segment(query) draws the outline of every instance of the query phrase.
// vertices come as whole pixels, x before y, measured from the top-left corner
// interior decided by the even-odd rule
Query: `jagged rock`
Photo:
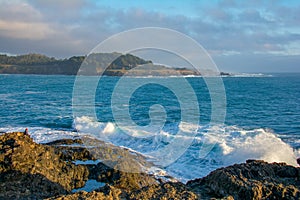
[[[267,163],[263,161],[248,160],[246,163],[238,164],[224,168],[218,169],[212,172],[207,176],[201,179],[196,179],[188,182],[187,186],[191,188],[194,192],[204,196],[221,197],[231,196],[235,199],[275,199],[300,199],[300,169],[292,166],[289,166],[283,163]]]
[[[61,159],[69,161],[80,160],[101,160],[107,165],[116,169],[127,171],[142,172],[141,166],[148,167],[152,166],[152,164],[146,160],[146,158],[140,154],[138,154],[127,149],[118,147],[93,138],[83,137],[79,139],[63,139],[56,141],[51,142],[45,144],[55,147],[56,153],[60,155]],[[79,144],[79,146],[74,146],[71,144]],[[124,164],[127,163],[127,166]]]
[[[189,200],[200,199],[196,194],[191,191],[182,183],[179,182],[175,183],[170,182],[158,185],[153,185],[145,187],[139,190],[135,191],[131,193],[129,198],[132,199],[137,200],[158,199],[166,199],[164,200],[172,199],[184,199]]]
[[[66,145],[79,144],[83,144],[83,141],[79,138],[77,139],[61,139],[53,141],[46,143],[43,144],[47,145]]]
[[[56,141],[46,144],[54,145],[56,153],[60,155],[60,159],[72,161],[77,160],[100,160],[105,163],[99,163],[96,165],[86,165],[89,169],[89,179],[94,179],[100,182],[104,182],[119,188],[129,191],[147,186],[154,184],[158,184],[158,181],[151,175],[143,173],[141,166],[141,162],[145,165],[151,165],[141,156],[136,154],[132,154],[129,150],[117,147],[94,139],[92,140],[89,138],[84,138],[73,140],[69,139]],[[85,144],[85,147],[75,146],[64,146],[67,144]],[[92,149],[87,147],[92,146]],[[94,148],[95,145],[98,148]]]
[[[55,150],[56,154],[58,154],[62,160],[69,161],[73,161],[80,160],[84,161],[85,160],[96,160],[96,159],[90,152],[87,148],[83,147],[78,147],[60,146],[55,146]]]
[[[68,191],[63,188],[60,184],[53,182],[49,180],[44,176],[40,174],[22,173],[18,171],[9,171],[11,172],[0,174],[0,199],[41,199],[56,195],[63,194],[68,194]]]
[[[8,133],[0,136],[0,186],[0,198],[14,199],[43,198],[65,194],[69,194],[72,189],[83,187],[88,178],[103,182],[110,183],[113,187],[121,189],[126,194],[134,190],[147,186],[158,183],[156,179],[152,176],[144,173],[135,173],[125,172],[119,169],[141,171],[141,166],[138,161],[147,162],[140,156],[133,154],[128,150],[105,144],[101,142],[100,148],[87,149],[83,147],[73,146],[65,146],[66,143],[71,144],[75,142],[71,140],[62,140],[51,143],[51,146],[43,144],[37,144],[27,135],[23,133]],[[71,161],[78,160],[95,159],[95,155],[105,159],[111,159],[109,167],[102,163],[98,163],[98,165],[76,165]],[[89,142],[99,144],[99,141],[93,141]],[[76,143],[82,143],[77,138]]]
[[[261,161],[249,160],[245,163],[218,169],[212,172],[206,177],[189,181],[186,185],[179,182],[165,182],[143,172],[143,167],[152,166],[142,155],[99,141],[86,142],[81,139],[71,140],[60,140],[47,145],[37,144],[27,135],[23,133],[7,133],[0,136],[0,199],[41,199],[48,198],[52,200],[57,199],[151,199],[208,199],[215,198],[231,200],[236,199],[300,199],[300,169],[283,163],[268,163]],[[78,192],[71,194],[72,189],[83,187],[87,179],[94,179],[107,184],[105,186],[90,192]],[[99,164],[74,165],[73,160],[100,160]],[[87,144],[85,146],[72,145],[76,144]]]
[[[29,195],[40,195],[35,193],[37,189],[29,190],[24,193],[20,190],[23,190],[22,185],[31,185],[36,186],[41,189],[45,186],[45,188],[53,188],[51,189],[40,190],[46,194],[44,196],[68,192],[75,188],[79,188],[83,186],[88,178],[88,168],[85,166],[76,166],[70,162],[66,162],[60,159],[59,155],[56,154],[53,147],[48,146],[35,143],[29,136],[22,133],[8,133],[6,134],[0,135],[0,176],[11,177],[12,184],[8,184],[6,179],[0,179],[1,188],[0,189],[0,195],[5,197],[6,193],[15,193],[21,197],[26,197]],[[20,180],[13,178],[17,176]],[[15,187],[19,185],[21,187]]]
[[[157,199],[168,200],[170,199],[179,200],[183,199],[188,200],[195,200],[200,198],[196,194],[188,190],[188,189],[184,184],[180,183],[173,183],[166,183],[159,185],[154,185],[148,186],[138,190],[134,190],[130,192],[127,192],[119,188],[108,185],[99,189],[95,191],[89,192],[79,192],[74,194],[64,195],[56,197],[51,198],[48,200],[58,200],[93,199],[100,199],[117,200],[121,199],[142,200]]]
[[[128,199],[128,195],[121,190],[112,186],[107,185],[99,190],[98,190],[90,192],[81,191],[73,194],[65,195],[58,196],[47,199],[48,200],[76,200],[80,199],[91,200],[96,200],[94,199],[101,200],[113,200]]]
[[[43,144],[46,145],[54,146],[56,154],[58,154],[62,160],[68,161],[83,160],[95,160],[95,159],[88,149],[84,146],[84,142],[82,139],[78,138],[76,139],[61,139],[53,141],[46,143]]]
[[[98,163],[98,164],[93,166],[89,166],[90,170],[90,174],[89,178],[94,179],[100,182],[104,182],[126,191],[128,192],[145,187],[145,186],[158,185],[158,181],[151,175],[143,173],[131,173],[118,170],[107,166],[102,163]]]

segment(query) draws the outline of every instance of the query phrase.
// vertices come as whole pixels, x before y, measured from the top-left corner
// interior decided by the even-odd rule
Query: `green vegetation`
[[[28,54],[26,55],[14,56],[0,55],[0,64],[15,65],[32,65],[45,64],[52,63],[56,62],[56,59],[52,57],[53,58],[50,58],[44,55],[38,54]]]
[[[105,68],[104,74],[109,75],[120,75],[119,70],[128,70],[139,65],[153,62],[147,61],[132,55],[128,54],[124,55],[117,53],[99,53],[95,54],[90,54],[88,57],[84,56],[74,56],[67,59],[63,59],[59,60],[52,57],[51,58],[44,55],[38,54],[29,54],[25,55],[15,56],[0,55],[0,73],[3,74],[55,74],[72,75],[76,75],[81,65],[83,71],[80,72],[80,74],[95,75],[102,73]],[[112,64],[110,62],[113,60]]]
[[[78,74],[83,75],[96,75],[119,76],[126,74],[133,76],[142,76],[146,75],[159,76],[188,75],[201,75],[194,70],[183,68],[171,68],[160,65],[155,65],[149,59],[148,61],[130,54],[123,55],[119,53],[114,52],[112,53],[94,53],[87,56],[74,56],[67,59],[58,59],[39,54],[31,54],[15,56],[0,55],[0,74],[38,74],[53,75],[57,74],[66,75],[74,75]],[[222,72],[221,75],[230,75],[230,74]]]
[[[83,56],[74,56],[68,59],[58,60],[52,57],[52,58],[39,54],[28,54],[26,55],[14,56],[0,55],[0,73],[4,74],[60,74],[71,75],[76,74],[81,64],[85,57]]]

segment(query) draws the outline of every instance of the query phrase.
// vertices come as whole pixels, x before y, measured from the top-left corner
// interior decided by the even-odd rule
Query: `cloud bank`
[[[221,70],[236,71],[258,71],[262,72],[283,71],[300,71],[300,3],[296,1],[279,1],[275,0],[263,1],[246,1],[230,0],[206,2],[193,0],[177,3],[168,0],[163,2],[157,1],[144,2],[138,1],[120,1],[56,0],[52,1],[32,0],[23,1],[13,0],[1,0],[0,5],[0,52],[14,54],[22,54],[32,52],[36,52],[60,58],[78,55],[86,54],[100,42],[110,36],[119,32],[134,28],[153,26],[173,29],[188,35],[201,44],[211,55]]]

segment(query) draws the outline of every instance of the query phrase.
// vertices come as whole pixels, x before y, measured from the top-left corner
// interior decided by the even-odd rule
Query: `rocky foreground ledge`
[[[144,173],[131,173],[118,170],[120,166],[131,168],[135,168],[151,166],[141,155],[133,154],[124,149],[98,141],[97,147],[88,149],[82,146],[82,139],[69,140],[69,139],[56,141],[46,144],[37,144],[29,136],[22,133],[7,133],[0,136],[0,199],[59,199],[63,200],[74,199],[246,199],[300,199],[300,169],[283,163],[268,163],[261,161],[249,160],[245,163],[218,169],[212,172],[206,177],[189,181],[185,184],[178,182],[169,182],[163,179]],[[103,186],[90,192],[82,191],[75,192],[77,188],[82,188],[88,180],[94,180],[103,183]],[[100,157],[104,160],[110,160],[114,164],[108,167],[101,162],[93,164],[78,164],[78,160],[96,160]]]

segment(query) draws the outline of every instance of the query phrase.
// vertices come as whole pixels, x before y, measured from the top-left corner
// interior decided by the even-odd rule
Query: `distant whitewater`
[[[296,159],[299,155],[300,143],[300,107],[299,103],[300,95],[299,87],[300,83],[300,74],[276,74],[269,76],[227,77],[223,79],[226,92],[227,113],[224,124],[209,124],[211,109],[211,101],[209,92],[204,81],[201,77],[185,77],[194,90],[199,100],[200,124],[189,124],[192,128],[197,126],[197,133],[192,138],[192,142],[181,157],[166,167],[158,166],[148,171],[154,173],[166,173],[182,181],[186,181],[195,178],[202,177],[217,168],[243,162],[248,159],[259,159],[271,162],[284,162],[296,166]],[[0,75],[0,100],[1,104],[0,117],[0,132],[23,131],[27,126],[32,138],[39,143],[44,143],[63,138],[74,138],[86,135],[120,146],[130,149],[134,152],[140,153],[146,156],[155,163],[156,158],[151,157],[151,152],[156,151],[171,143],[175,139],[179,137],[182,141],[190,139],[191,135],[180,128],[181,109],[175,95],[166,88],[153,84],[149,84],[136,90],[133,94],[128,105],[131,117],[138,125],[143,126],[149,124],[149,108],[155,104],[161,105],[166,111],[167,116],[164,127],[158,131],[153,129],[151,137],[136,137],[138,131],[134,129],[125,131],[116,125],[111,109],[111,100],[112,92],[119,79],[118,77],[105,77],[99,83],[96,93],[95,106],[97,119],[84,115],[74,118],[72,110],[72,95],[75,76],[50,76]],[[171,83],[176,84],[177,77],[164,78]],[[205,147],[209,149],[208,154],[202,152]],[[83,108],[87,108],[92,105],[79,105]],[[177,135],[178,130],[182,131],[183,135]],[[142,77],[149,79],[156,79],[153,77]],[[191,104],[189,109],[194,109]]]

